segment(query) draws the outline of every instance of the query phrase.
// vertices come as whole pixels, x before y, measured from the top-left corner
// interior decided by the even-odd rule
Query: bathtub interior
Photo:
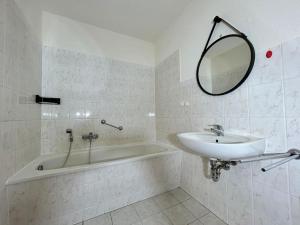
[[[12,176],[6,181],[6,185],[11,185],[55,176],[79,172],[89,170],[93,170],[98,168],[141,160],[145,160],[149,158],[153,158],[175,153],[181,150],[169,145],[160,143],[137,143],[137,144],[110,146],[103,146],[103,147],[91,150],[91,164],[89,161],[89,151],[74,152],[71,155],[66,166],[62,167],[67,154],[43,155],[28,164]],[[42,170],[37,170],[41,164],[43,168]]]
[[[65,167],[71,167],[85,165],[90,163],[93,164],[111,161],[114,160],[118,160],[141,156],[155,154],[160,153],[168,151],[168,148],[157,144],[139,144],[141,145],[123,146],[105,147],[96,149],[92,149],[90,153],[91,157],[89,155],[89,151],[86,151],[71,153],[70,157]],[[57,169],[61,168],[63,164],[66,157],[67,156],[63,155],[42,161],[40,165],[42,165],[44,170],[48,170]],[[89,162],[89,158],[92,160]]]

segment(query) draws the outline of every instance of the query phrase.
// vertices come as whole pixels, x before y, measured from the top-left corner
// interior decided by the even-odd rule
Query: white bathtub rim
[[[164,143],[153,142],[149,143],[138,143],[122,145],[107,146],[103,146],[104,149],[108,147],[110,148],[117,147],[125,147],[141,145],[157,145],[168,148],[168,150],[163,152],[150,154],[147,155],[137,156],[130,158],[113,160],[113,161],[102,162],[82,165],[70,167],[47,170],[40,171],[36,170],[37,166],[43,161],[61,156],[65,156],[67,154],[60,154],[42,155],[28,164],[22,169],[20,170],[8,179],[5,184],[6,186],[18,184],[58,176],[77,173],[104,167],[132,162],[149,159],[180,152],[181,150],[173,146]],[[79,151],[74,152],[79,154]]]

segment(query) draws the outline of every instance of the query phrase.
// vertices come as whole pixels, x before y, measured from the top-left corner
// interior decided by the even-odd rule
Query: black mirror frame
[[[197,67],[196,76],[198,85],[203,92],[209,95],[214,96],[219,96],[227,94],[235,90],[247,79],[253,68],[255,60],[255,52],[254,48],[252,44],[247,37],[243,34],[231,34],[222,37],[213,42],[213,43],[206,48],[204,50],[198,63]],[[212,47],[217,43],[221,41],[226,38],[230,38],[231,37],[238,37],[243,39],[248,45],[250,49],[251,57],[250,63],[248,68],[244,76],[239,83],[229,90],[225,92],[218,94],[214,94],[207,91],[204,88],[201,84],[199,78],[199,71],[201,63],[205,55],[209,50]]]
[[[247,36],[229,23],[225,20],[218,16],[215,16],[214,20],[213,21],[214,23],[203,51],[200,59],[197,66],[196,77],[198,85],[203,92],[209,95],[216,96],[224,95],[229,93],[233,91],[239,87],[247,78],[251,72],[253,68],[255,60],[255,52],[254,48],[252,44],[247,38]],[[223,93],[217,94],[210,93],[203,88],[200,83],[199,76],[199,69],[204,56],[209,49],[215,44],[219,41],[223,40],[224,38],[233,37],[231,36],[239,37],[246,41],[247,42],[251,52],[251,57],[250,64],[246,73],[241,81],[235,86],[229,90]],[[217,24],[221,23],[222,22],[231,29],[238,34],[233,34],[224,36],[215,41],[210,45],[209,44],[211,38],[215,28]]]

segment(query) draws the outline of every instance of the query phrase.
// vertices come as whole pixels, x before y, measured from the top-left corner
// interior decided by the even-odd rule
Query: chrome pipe
[[[243,158],[230,160],[233,161],[240,163],[254,162],[258,161],[267,160],[276,159],[285,158],[291,156],[291,153],[287,152],[289,153],[277,153],[265,154],[255,157]]]
[[[271,164],[261,169],[264,172],[266,172],[270,170],[288,162],[295,159],[298,160],[300,160],[300,150],[296,149],[290,149],[288,152],[284,153],[275,153],[265,154],[255,157],[244,158],[231,160],[231,162],[241,163],[254,162],[259,161],[276,159],[287,158]]]
[[[271,164],[267,166],[262,168],[261,170],[264,172],[266,172],[272,169],[274,169],[274,168],[286,163],[294,159],[300,158],[299,157],[298,153],[297,155],[292,155],[286,159],[281,160],[277,162]]]
[[[213,181],[217,182],[219,179],[221,174],[221,170],[223,169],[225,170],[229,170],[231,166],[235,166],[239,163],[244,163],[260,161],[266,160],[281,159],[283,159],[281,160],[271,164],[265,167],[261,168],[262,171],[265,172],[277,167],[290,161],[295,159],[296,160],[300,160],[300,150],[298,149],[290,149],[288,152],[284,153],[271,153],[259,155],[260,156],[250,157],[238,158],[225,161],[224,160],[212,159],[210,161],[211,173]]]
[[[122,126],[117,126],[107,123],[106,120],[101,120],[101,124],[106,125],[112,127],[121,131],[124,129]]]

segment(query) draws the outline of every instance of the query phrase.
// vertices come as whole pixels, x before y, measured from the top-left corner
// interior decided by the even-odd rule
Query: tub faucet
[[[207,125],[211,127],[212,128],[207,128],[203,130],[209,131],[213,133],[218,136],[224,136],[224,130],[222,126],[218,124],[215,124],[211,125]]]
[[[82,139],[85,140],[89,140],[91,142],[93,140],[98,139],[99,135],[98,137],[98,134],[94,134],[93,132],[88,133],[90,134],[82,135]]]
[[[83,135],[82,134],[82,139],[84,140],[88,140],[89,142],[89,157],[88,161],[89,159],[88,163],[90,164],[92,160],[91,159],[92,143],[92,141],[98,139],[98,134],[94,134],[93,132],[89,132],[89,134]]]

